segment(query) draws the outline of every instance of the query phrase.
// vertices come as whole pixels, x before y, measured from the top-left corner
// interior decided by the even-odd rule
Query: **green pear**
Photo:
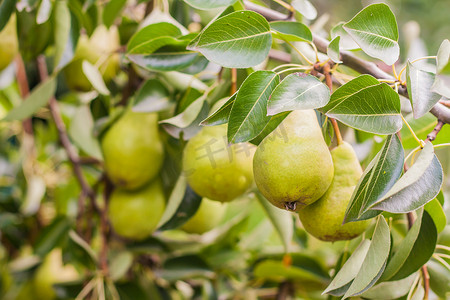
[[[203,198],[199,207],[195,214],[184,224],[180,228],[186,232],[191,233],[202,234],[211,230],[217,226],[221,221],[225,213],[226,207],[226,203],[223,203],[216,201],[211,200],[207,198]]]
[[[52,285],[59,283],[74,281],[79,279],[79,275],[73,265],[63,265],[62,256],[62,252],[60,248],[56,248],[49,253],[45,258],[43,262],[39,267],[32,281],[32,291],[34,298],[32,299],[43,299],[50,300],[56,298],[56,294]]]
[[[332,158],[325,142],[314,110],[301,110],[291,112],[281,124],[261,142],[256,151],[253,162],[254,175],[256,184],[261,193],[275,206],[284,209],[296,211],[316,201],[326,192],[332,181],[334,172]]]
[[[96,29],[90,38],[85,35],[80,36],[72,62],[64,68],[64,73],[68,87],[71,89],[86,92],[92,90],[92,86],[82,70],[82,62],[85,60],[98,67],[105,83],[108,83],[111,79],[115,77],[119,69],[119,54],[114,52],[120,47],[118,29],[112,25],[109,30],[103,25],[96,28]]]
[[[214,200],[224,202],[230,201],[246,192],[253,183],[253,174],[252,163],[253,157],[256,147],[248,143],[242,143],[229,145],[227,141],[227,125],[218,125],[220,126],[203,127],[198,134],[191,138],[184,149],[183,158],[183,171],[191,188],[199,195]]]
[[[111,196],[109,204],[108,213],[109,220],[116,233],[126,238],[137,240],[141,240],[146,238],[152,234],[156,228],[158,223],[162,216],[165,209],[165,199],[161,182],[158,178],[142,189],[135,191],[128,191],[120,189],[114,190]]]
[[[164,151],[163,146],[158,128],[158,115],[155,113],[136,113],[128,110],[105,134],[101,142],[102,152],[103,152],[105,169],[109,177],[114,184],[119,187],[130,190],[139,188],[156,177],[162,165],[164,156]]]
[[[13,14],[10,19],[3,29],[0,33],[0,70],[5,69],[13,61],[15,57],[18,52],[18,41],[16,29],[16,18]]]
[[[346,209],[356,186],[362,174],[362,170],[356,155],[351,145],[344,142],[332,150],[331,153],[334,165],[334,177],[331,185],[327,192],[317,201],[299,211],[300,219],[306,231],[318,239],[325,241],[349,240],[358,236],[365,231],[371,220],[360,221],[343,224]]]

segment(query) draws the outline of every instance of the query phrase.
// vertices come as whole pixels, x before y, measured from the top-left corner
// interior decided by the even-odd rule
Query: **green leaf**
[[[398,131],[402,126],[402,121],[400,113],[400,102],[399,95],[390,87],[384,83],[379,83],[376,79],[369,75],[362,75],[339,87],[331,96],[330,102],[326,106],[321,109],[328,116],[334,118],[351,127],[368,132],[380,134],[392,134]]]
[[[202,258],[196,255],[188,255],[182,256],[174,257],[167,259],[162,267],[160,272],[160,276],[166,280],[171,281],[175,281],[183,279],[192,279],[198,277],[204,277],[209,278],[214,276],[215,274]]]
[[[387,4],[380,3],[370,5],[365,8],[349,21],[343,27],[357,43],[365,53],[372,57],[380,59],[390,66],[398,60],[400,51],[398,43],[398,32],[397,23],[394,15]]]
[[[400,244],[389,262],[381,279],[382,281],[390,280],[390,281],[403,279],[420,269],[430,258],[434,252],[437,239],[437,231],[432,218],[426,211],[420,210],[417,219]]]
[[[442,232],[444,230],[447,223],[447,219],[445,213],[441,204],[437,198],[435,198],[424,206],[425,211],[429,213],[436,227],[438,233]]]
[[[2,0],[0,4],[0,31],[5,27],[9,20],[12,13],[14,12],[17,0]]]
[[[283,21],[275,21],[270,23],[270,28],[276,32],[275,37],[285,40],[290,41],[295,41],[312,42],[312,34],[309,28],[305,25],[299,22]]]
[[[62,67],[61,63],[65,51],[69,41],[70,41],[71,25],[71,15],[68,6],[67,2],[64,0],[58,0],[55,2],[54,15],[55,20],[54,31],[55,50],[54,55],[54,65],[60,68]]]
[[[298,281],[311,281],[321,283],[324,281],[324,278],[320,276],[301,266],[286,266],[282,261],[267,259],[257,264],[253,272],[253,273],[256,278],[267,279],[278,281],[286,280],[288,279]]]
[[[292,215],[290,212],[283,210],[279,209],[270,203],[265,199],[263,195],[259,193],[256,193],[257,198],[264,209],[277,232],[283,244],[286,253],[290,253],[290,245],[292,240],[293,234],[293,229],[294,227]]]
[[[324,291],[322,294],[328,293],[333,295],[342,296],[346,291],[338,292],[336,295],[337,290],[347,285],[353,281],[361,267],[364,261],[368,251],[371,244],[370,240],[365,239],[361,243],[346,262],[335,276],[332,281]]]
[[[161,47],[171,42],[175,42],[179,41],[173,37],[182,35],[180,29],[176,26],[170,23],[164,22],[151,24],[143,28],[134,34],[130,39],[127,46],[128,53],[142,54],[151,53]]]
[[[238,0],[182,0],[187,3],[191,6],[198,9],[202,10],[206,10],[223,7],[232,5]]]
[[[56,90],[57,83],[55,77],[51,77],[40,84],[32,90],[30,95],[18,106],[12,109],[6,116],[3,120],[7,121],[18,120],[22,120],[31,116],[40,108],[46,105],[50,98],[53,97]]]
[[[38,24],[42,24],[48,21],[52,11],[52,2],[49,0],[42,0],[42,1],[39,6],[36,18],[36,23]]]
[[[330,98],[330,89],[318,79],[316,77],[302,73],[294,73],[296,74],[291,74],[284,78],[282,82],[275,88],[268,102],[267,113],[269,115],[274,115],[283,112],[295,110],[313,109],[325,106],[328,102]]]
[[[278,114],[271,117],[270,120],[264,128],[259,135],[250,141],[252,144],[259,145],[260,142],[268,135],[274,131],[278,131],[277,134],[286,135],[285,129],[283,126],[279,127],[278,127],[281,122],[287,117],[290,112],[285,112]]]
[[[124,7],[127,1],[128,0],[110,0],[106,5],[103,11],[103,22],[106,27],[110,27],[114,22],[114,21],[120,13]]]
[[[434,153],[434,149],[432,143],[427,143],[419,155],[416,161],[409,169],[396,183],[387,193],[386,195],[371,206],[371,209],[380,210],[396,213],[404,213],[415,210],[424,205],[436,197],[440,190],[443,180],[443,172],[442,167],[438,159]]]
[[[158,80],[154,79],[149,79],[141,86],[137,92],[135,97],[133,106],[131,111],[138,112],[155,112],[164,110],[168,109],[171,105],[169,98],[169,92],[165,86]]]
[[[269,71],[256,71],[247,77],[237,93],[235,101],[230,113],[228,125],[228,141],[235,143],[248,141],[256,137],[264,128],[271,119],[267,114],[267,106],[268,100],[274,89],[279,82],[279,77],[275,72]]]
[[[436,61],[436,74],[449,74],[450,72],[450,41],[446,38],[441,44],[438,51]]]
[[[343,298],[359,295],[375,284],[382,272],[386,264],[387,259],[389,255],[391,242],[390,237],[390,233],[389,226],[382,215],[378,220],[372,239],[372,241],[366,256],[362,265],[356,276]]]
[[[413,274],[401,280],[395,281],[383,282],[376,285],[367,291],[360,296],[365,299],[374,299],[393,300],[398,299],[408,293],[415,280],[417,276],[416,274]]]
[[[382,197],[390,190],[401,175],[403,170],[404,156],[404,152],[400,141],[397,135],[389,135],[382,148],[368,166],[361,177],[353,193],[345,214],[344,223],[372,218],[381,213],[369,210],[370,206]]]
[[[163,215],[160,220],[157,227],[160,227],[166,223],[174,216],[182,201],[185,194],[186,189],[187,185],[186,178],[185,176],[179,176],[179,177],[173,189],[167,202],[167,205],[163,214]]]
[[[93,132],[94,128],[94,123],[92,115],[88,105],[80,105],[77,109],[72,119],[68,132],[71,138],[76,144],[77,146],[89,155],[100,160],[103,160],[102,154],[98,140],[94,136]]]
[[[210,126],[221,125],[227,123],[228,121],[231,110],[236,98],[237,92],[236,92],[218,109],[216,111],[201,122],[201,125],[206,126]]]
[[[359,49],[360,47],[344,29],[343,26],[346,23],[342,22],[339,22],[336,26],[332,28],[330,33],[332,39],[335,39],[336,37],[340,37],[340,46],[341,50],[350,50]]]
[[[450,270],[441,264],[431,259],[427,264],[430,277],[430,286],[434,293],[436,293],[441,299],[445,299],[448,295],[448,291],[450,291]]]
[[[327,54],[328,56],[333,62],[338,63],[342,63],[342,61],[340,59],[340,53],[339,48],[340,36],[336,36],[329,44],[327,50]]]
[[[199,38],[194,40],[188,47],[189,50],[198,51],[211,61],[228,68],[246,68],[254,66],[261,63],[266,58],[271,47],[272,40],[269,23],[263,16],[251,11],[237,11],[224,16],[216,20],[203,31],[199,34]]]
[[[89,81],[92,85],[100,94],[105,95],[109,95],[110,93],[106,85],[100,72],[97,67],[92,64],[88,61],[87,60],[83,60],[82,64],[82,68],[83,72]]]
[[[416,119],[422,117],[426,113],[440,100],[441,96],[431,91],[431,88],[434,82],[435,78],[435,74],[418,69],[413,64],[408,61],[406,70],[407,88],[409,97],[413,110],[413,114]]]
[[[306,19],[311,20],[315,19],[317,16],[317,11],[310,1],[306,0],[294,0],[291,2],[291,6],[305,17]]]
[[[42,230],[34,246],[34,252],[41,257],[45,257],[52,249],[59,245],[63,240],[67,238],[70,229],[71,223],[69,219],[65,217],[58,217],[53,220],[53,222]]]
[[[149,55],[128,55],[128,58],[134,63],[146,69],[153,71],[176,71],[184,69],[194,63],[197,58],[199,54],[197,52],[187,51],[179,51],[169,46],[163,47]]]
[[[433,84],[432,88],[432,92],[438,93],[439,94],[447,98],[450,98],[450,86],[448,78],[443,78],[443,77],[438,75],[438,76],[435,77],[435,81]]]

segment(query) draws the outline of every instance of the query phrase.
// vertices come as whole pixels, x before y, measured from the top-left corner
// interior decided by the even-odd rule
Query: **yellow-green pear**
[[[227,125],[219,125],[217,126],[205,127],[201,129],[199,133],[189,140],[184,150],[183,157],[183,171],[191,188],[199,195],[214,200],[224,202],[230,201],[246,192],[253,183],[253,174],[252,163],[253,157],[256,147],[248,143],[241,143],[229,145],[227,141]]]
[[[199,207],[195,214],[184,224],[181,227],[181,229],[189,233],[202,234],[211,230],[217,226],[221,221],[225,213],[226,207],[226,203],[223,203],[216,201],[211,200],[207,198],[203,198]]]
[[[0,33],[0,70],[4,69],[11,63],[18,52],[18,41],[16,27],[16,18],[13,14],[10,19],[3,29]]]
[[[56,298],[56,294],[52,285],[59,283],[74,281],[79,279],[79,275],[73,265],[63,265],[61,249],[57,248],[48,253],[43,262],[39,267],[32,281],[32,290],[34,298],[32,299],[43,299],[50,300]]]
[[[68,87],[71,89],[86,92],[92,90],[92,86],[83,71],[82,66],[83,59],[98,67],[103,79],[106,83],[116,76],[119,69],[119,54],[116,52],[120,45],[118,31],[116,27],[112,26],[108,29],[103,25],[96,28],[96,29],[90,38],[85,35],[80,36],[72,62],[64,68],[64,73]]]
[[[314,110],[300,110],[291,112],[281,124],[261,142],[256,151],[253,162],[254,176],[256,184],[261,193],[274,205],[282,209],[292,210],[296,211],[318,200],[328,189],[332,181],[334,172],[332,158],[325,142]]]
[[[318,239],[325,241],[349,240],[358,236],[365,231],[371,220],[352,222],[342,225],[344,218],[346,209],[355,188],[362,174],[362,170],[356,155],[351,145],[344,142],[331,151],[334,165],[334,176],[332,184],[324,196],[314,203],[306,207],[299,211],[300,219],[306,231]]]
[[[101,142],[101,146],[103,154],[105,169],[109,177],[114,184],[119,187],[130,190],[139,188],[156,177],[162,165],[164,156],[164,151],[163,146],[158,128],[158,115],[155,113],[135,113],[130,110],[125,113],[105,134]]]
[[[110,199],[108,212],[109,220],[115,232],[123,237],[135,240],[141,240],[146,238],[152,234],[156,228],[159,221],[162,216],[165,209],[165,199],[161,182],[158,178],[143,188],[136,191],[128,191],[120,189],[114,190]]]

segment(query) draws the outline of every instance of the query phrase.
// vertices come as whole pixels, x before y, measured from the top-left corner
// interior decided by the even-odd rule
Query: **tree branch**
[[[363,74],[369,74],[379,79],[394,79],[391,75],[380,69],[375,63],[367,61],[357,57],[352,53],[348,51],[340,51],[341,59],[345,65]],[[263,7],[248,1],[244,1],[245,7],[249,10],[257,12],[264,16],[268,21],[277,20],[286,20],[288,15],[275,11],[269,8]],[[447,124],[450,124],[450,109],[439,103],[437,103],[430,111],[437,119]],[[313,33],[313,41],[319,51],[326,54],[329,41]],[[408,97],[406,88],[402,87],[398,91],[402,96]]]

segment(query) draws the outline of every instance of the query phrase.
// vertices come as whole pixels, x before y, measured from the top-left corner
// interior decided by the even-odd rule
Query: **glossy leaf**
[[[143,84],[139,89],[136,94],[132,111],[137,112],[155,112],[167,109],[170,107],[169,92],[165,86],[159,81],[155,79],[150,79]]]
[[[305,25],[299,22],[281,21],[275,21],[270,23],[270,28],[276,32],[275,37],[285,40],[291,41],[295,41],[312,42],[312,34],[309,28]]]
[[[216,20],[205,29],[194,42],[189,45],[187,49],[201,52],[208,59],[222,66],[230,68],[245,68],[254,66],[260,63],[266,58],[271,47],[272,38],[269,24],[263,16],[251,11],[237,11],[224,16]]]
[[[200,125],[206,126],[210,126],[221,125],[227,123],[229,118],[230,113],[233,105],[236,98],[237,93],[234,93],[222,106],[200,123],[202,124]]]
[[[317,16],[317,11],[310,1],[306,0],[293,0],[291,3],[292,7],[304,16],[306,19],[311,20],[315,19]]]
[[[359,295],[375,284],[386,266],[386,262],[389,255],[391,242],[389,226],[383,217],[379,217],[372,239],[372,241],[366,256],[362,265],[355,278],[343,297],[344,299],[348,297]]]
[[[173,24],[165,22],[161,22],[152,24],[151,24],[143,28],[134,34],[130,39],[127,46],[128,53],[136,53],[140,54],[147,53],[151,53],[155,50],[168,43],[166,41],[177,41],[174,37],[182,35],[179,28]],[[140,47],[141,51],[138,51]]]
[[[279,77],[275,72],[269,71],[256,71],[247,77],[237,93],[235,102],[230,113],[227,134],[229,142],[238,143],[248,141],[256,137],[264,128],[270,120],[270,116],[267,116],[267,106],[268,100],[274,89],[279,82]]]
[[[2,0],[0,4],[0,31],[3,29],[8,22],[12,13],[14,12],[17,0]]]
[[[364,52],[373,57],[381,60],[390,65],[394,64],[398,59],[400,51],[398,43],[398,32],[397,23],[394,15],[387,4],[380,3],[378,4],[373,4],[366,7],[347,23],[343,25],[343,27],[361,48]]]
[[[238,0],[182,0],[187,3],[191,6],[195,8],[203,10],[207,10],[222,7],[229,6],[235,3]]]
[[[333,62],[338,63],[342,63],[342,61],[340,59],[340,49],[339,51],[340,36],[336,36],[329,44],[327,50],[327,54],[328,56]]]
[[[381,199],[374,203],[371,207],[373,209],[386,211],[394,213],[404,213],[415,210],[424,205],[436,197],[440,190],[443,180],[443,172],[442,167],[438,159],[434,153],[433,144],[427,143],[419,155],[416,161],[409,169]]]
[[[358,247],[352,254],[339,271],[335,276],[332,281],[324,291],[322,294],[328,293],[333,295],[342,296],[346,291],[336,293],[338,289],[348,285],[353,281],[361,267],[364,261],[368,251],[371,244],[370,240],[364,239]]]
[[[408,60],[406,71],[407,86],[409,98],[413,109],[414,116],[416,119],[421,117],[431,109],[439,100],[441,96],[431,91],[431,88],[434,82],[435,78],[435,74],[421,70],[417,68],[412,64]]]
[[[279,114],[278,114],[271,117],[270,120],[264,128],[259,135],[250,141],[252,144],[259,145],[260,142],[268,135],[274,131],[277,131],[277,134],[282,134],[280,135],[286,134],[285,129],[284,127],[278,127],[283,120],[287,117],[290,112],[284,112]]]
[[[340,38],[340,49],[343,50],[352,50],[361,48],[359,46],[353,39],[345,30],[342,26],[346,23],[342,22],[339,22],[336,26],[332,28],[330,34],[331,34],[331,38],[334,39],[339,36]]]
[[[424,206],[425,211],[430,215],[434,222],[438,233],[442,232],[444,230],[447,223],[447,219],[445,213],[441,204],[437,198],[435,198]]]
[[[3,120],[7,121],[18,120],[22,120],[31,116],[40,108],[46,105],[49,100],[54,94],[56,90],[56,80],[54,77],[50,77],[50,78],[40,84],[32,90],[30,95],[18,106],[12,109],[6,116]]]
[[[92,85],[100,94],[105,95],[109,95],[110,93],[106,85],[100,72],[97,67],[92,64],[89,61],[85,60],[82,63],[82,68],[83,72],[89,81]]]
[[[382,148],[368,166],[361,177],[354,191],[351,199],[347,208],[344,223],[360,220],[368,219],[374,217],[380,213],[369,210],[370,206],[379,200],[390,190],[401,175],[403,170],[404,154],[401,143],[397,135],[389,135]]]
[[[263,207],[269,218],[277,232],[283,244],[286,253],[290,253],[290,246],[293,236],[293,229],[294,227],[292,215],[290,212],[283,210],[277,208],[270,203],[265,199],[263,195],[259,193],[255,193],[259,202]]]
[[[295,74],[291,74],[284,78],[282,82],[275,88],[268,102],[267,113],[269,115],[274,115],[283,112],[295,110],[309,109],[313,109],[325,106],[328,102],[330,98],[330,93],[329,88],[318,79],[316,77],[302,73],[297,73]]]
[[[392,134],[398,131],[402,126],[402,122],[400,114],[400,100],[398,94],[390,87],[384,83],[379,83],[376,79],[369,75],[361,75],[340,87],[332,94],[329,103],[321,109],[327,115],[334,118],[351,127],[368,132],[382,134]]]
[[[400,244],[389,262],[381,279],[382,280],[399,280],[407,277],[421,268],[431,257],[434,251],[437,239],[437,230],[432,218],[426,211],[421,210],[416,220],[406,236]]]

